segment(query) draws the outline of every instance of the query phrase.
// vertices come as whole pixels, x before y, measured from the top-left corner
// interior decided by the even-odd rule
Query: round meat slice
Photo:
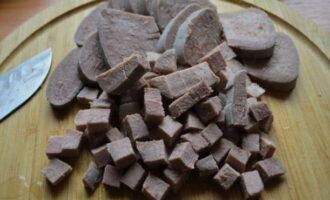
[[[134,14],[113,9],[104,9],[101,13],[101,15],[98,26],[99,39],[106,61],[111,68],[124,60],[123,59],[129,56],[134,53],[140,53],[144,54],[149,51],[156,51],[157,42],[160,36],[159,30],[155,21],[153,17]]]
[[[47,86],[46,95],[47,99],[51,105],[57,108],[61,108],[66,106],[72,102],[83,86],[83,84],[79,78],[78,71],[78,58],[80,49],[76,48],[71,51],[57,66],[54,71],[51,75]]]
[[[81,48],[79,59],[79,74],[81,79],[85,85],[93,86],[97,86],[96,77],[98,75],[104,72],[110,68],[107,65],[104,61],[101,48],[99,44],[98,33],[94,31],[87,39],[84,46],[82,47]]]
[[[244,10],[235,12],[225,13],[219,15],[220,21],[223,27],[224,35],[227,41],[228,46],[232,47],[237,54],[241,57],[254,58],[266,58],[272,55],[275,42],[275,37],[276,33],[275,28],[273,23],[267,14],[263,11],[259,9],[253,8],[249,8]]]
[[[108,4],[107,2],[102,2],[86,17],[83,20],[80,24],[74,36],[74,39],[77,46],[79,47],[83,46],[83,45],[85,41],[89,35],[97,30],[97,21],[101,10],[107,8]]]
[[[200,9],[201,7],[197,4],[190,4],[187,6],[174,17],[167,25],[162,33],[157,45],[157,48],[158,52],[162,52],[168,49],[174,48],[173,47],[173,45],[179,28],[182,23],[194,12]]]
[[[245,68],[250,76],[252,80],[256,81],[262,86],[266,88],[275,90],[280,91],[289,91],[295,87],[296,82],[299,72],[300,65],[299,56],[296,48],[294,43],[291,38],[287,35],[280,32],[276,34],[276,41],[273,56],[268,59],[245,59],[243,60]]]
[[[176,51],[178,58],[178,63],[185,65],[190,65],[192,66],[197,64],[200,58],[201,58],[218,45],[220,44],[221,40],[222,27],[220,25],[218,16],[215,10],[208,8],[204,8],[199,10],[192,13],[180,27],[176,36],[174,47]]]

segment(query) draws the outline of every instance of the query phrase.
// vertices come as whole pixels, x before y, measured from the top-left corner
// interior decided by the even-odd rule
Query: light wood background
[[[262,99],[269,103],[273,111],[276,120],[269,136],[277,142],[278,149],[275,156],[281,159],[289,171],[283,178],[267,184],[261,199],[274,200],[281,199],[288,200],[307,199],[328,200],[330,195],[330,139],[329,135],[330,125],[330,53],[329,38],[323,30],[287,7],[275,1],[261,0],[227,1],[211,0],[219,7],[219,12],[232,11],[248,6],[254,5],[269,11],[273,20],[276,24],[277,30],[286,32],[292,37],[298,49],[301,59],[301,69],[296,88],[288,95],[269,93]],[[88,194],[84,188],[81,179],[90,159],[88,152],[84,151],[79,159],[71,162],[74,169],[73,174],[62,184],[55,188],[47,184],[40,171],[47,162],[47,158],[44,154],[48,136],[53,135],[60,135],[64,133],[65,129],[74,128],[73,119],[79,107],[75,106],[63,112],[53,112],[45,97],[45,89],[45,85],[23,106],[0,124],[0,199],[131,199],[144,199],[144,197],[126,189],[106,191],[102,186],[92,194]],[[54,55],[53,59],[52,70],[74,45],[73,35],[82,18],[96,5],[90,0],[62,0],[25,24],[13,32],[5,39],[0,42],[0,74],[44,49],[51,47]],[[183,186],[182,192],[167,198],[177,200],[213,200],[224,199],[235,200],[242,199],[238,185],[226,193],[211,183],[194,179]]]

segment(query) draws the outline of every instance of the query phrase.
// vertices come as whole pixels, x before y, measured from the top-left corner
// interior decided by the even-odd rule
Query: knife
[[[2,120],[31,97],[40,87],[44,81],[50,69],[52,57],[52,51],[50,48],[41,52],[8,71],[0,76],[0,121]]]

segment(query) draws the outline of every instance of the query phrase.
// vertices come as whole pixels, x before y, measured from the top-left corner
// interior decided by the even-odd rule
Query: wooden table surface
[[[0,40],[2,39],[19,25],[35,14],[39,11],[58,1],[59,0],[0,0]],[[308,17],[312,19],[318,24],[323,27],[326,31],[330,33],[330,0],[279,0],[286,3],[302,13]]]

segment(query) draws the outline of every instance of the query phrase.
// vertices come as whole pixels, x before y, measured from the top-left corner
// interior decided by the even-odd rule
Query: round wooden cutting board
[[[268,93],[262,98],[269,103],[276,118],[269,136],[276,141],[278,148],[274,156],[281,159],[287,168],[287,174],[282,178],[267,184],[261,198],[269,200],[304,199],[327,200],[330,195],[330,80],[330,37],[320,28],[309,20],[277,1],[267,0],[245,0],[229,1],[212,0],[218,7],[218,12],[226,12],[238,10],[250,6],[255,6],[265,10],[269,13],[276,25],[277,30],[289,34],[293,39],[299,51],[301,62],[301,69],[296,88],[289,94]],[[27,103],[0,123],[0,199],[128,199],[145,199],[142,195],[132,192],[127,189],[115,190],[106,190],[102,185],[93,194],[89,194],[84,188],[81,179],[91,157],[85,150],[78,160],[72,162],[74,170],[71,176],[59,186],[51,187],[41,174],[41,170],[48,161],[45,152],[48,136],[63,134],[66,129],[74,128],[73,120],[79,106],[74,106],[65,111],[55,112],[48,103],[45,97],[47,80],[41,88]],[[50,46],[53,51],[52,71],[69,51],[75,47],[73,36],[80,22],[99,1],[87,0],[63,0],[58,3],[36,15],[0,42],[0,74]],[[171,195],[168,199],[200,200],[243,199],[238,184],[228,192],[224,192],[210,182],[192,178],[183,188],[179,194]]]

